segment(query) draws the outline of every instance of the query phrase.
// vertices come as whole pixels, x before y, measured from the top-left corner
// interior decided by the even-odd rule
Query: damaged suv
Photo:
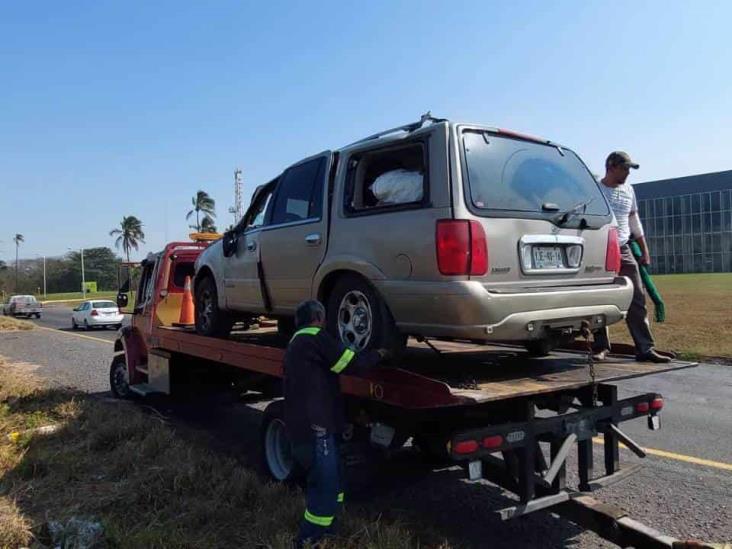
[[[207,335],[227,335],[233,322],[265,314],[279,319],[282,328],[290,327],[296,306],[305,299],[317,298],[327,306],[329,330],[353,349],[372,347],[402,348],[408,335],[521,343],[537,354],[546,354],[559,339],[574,337],[584,321],[597,328],[622,320],[633,296],[630,280],[618,276],[620,257],[613,215],[595,179],[575,152],[552,142],[492,127],[455,123],[425,115],[420,121],[370,136],[336,151],[327,151],[300,161],[255,191],[249,210],[239,224],[201,254],[196,263],[195,290],[197,332]]]

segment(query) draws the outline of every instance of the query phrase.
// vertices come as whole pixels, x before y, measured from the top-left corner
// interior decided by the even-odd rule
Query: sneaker
[[[664,363],[669,363],[671,360],[671,358],[660,354],[652,348],[651,350],[644,354],[640,354],[636,356],[636,360],[641,362]]]
[[[609,352],[608,350],[604,350],[593,353],[592,357],[594,362],[601,362],[607,360]]]

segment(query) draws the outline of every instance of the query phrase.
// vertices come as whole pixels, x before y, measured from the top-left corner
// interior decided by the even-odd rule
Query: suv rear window
[[[588,215],[608,215],[609,211],[598,184],[576,154],[569,150],[539,143],[497,135],[489,132],[468,130],[463,133],[463,142],[470,198],[473,206],[479,210],[502,210],[514,212],[549,213],[568,210],[580,204],[586,204],[586,208],[579,212]]]

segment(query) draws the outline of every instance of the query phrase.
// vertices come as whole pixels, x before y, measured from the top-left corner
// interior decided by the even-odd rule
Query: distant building
[[[732,170],[636,184],[634,184],[641,217],[651,253],[653,273],[732,272]]]

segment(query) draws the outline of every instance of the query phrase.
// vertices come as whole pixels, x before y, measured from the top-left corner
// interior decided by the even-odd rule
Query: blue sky
[[[328,148],[336,148],[374,131],[415,120],[426,110],[445,117],[500,126],[544,136],[574,148],[597,174],[609,150],[626,149],[642,166],[632,177],[639,181],[732,169],[732,41],[728,40],[731,2],[311,2],[132,2],[48,1],[0,3],[0,260],[14,260],[13,234],[25,235],[20,257],[63,254],[70,248],[114,245],[108,233],[127,214],[143,220],[147,239],[138,257],[188,233],[185,215],[198,188],[215,197],[220,227],[231,223],[234,167],[243,168],[247,203],[252,189],[300,158]]]

